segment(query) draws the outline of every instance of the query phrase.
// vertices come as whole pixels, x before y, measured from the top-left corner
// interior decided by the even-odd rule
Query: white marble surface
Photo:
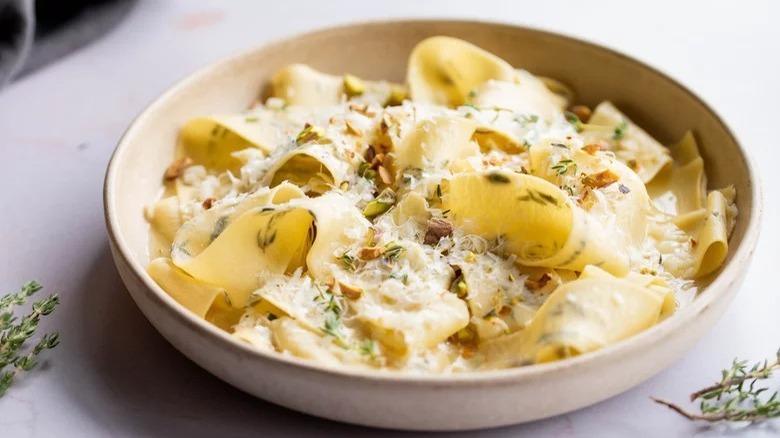
[[[618,1],[577,2],[557,1],[311,1],[253,2],[225,1],[141,1],[120,28],[95,43],[0,92],[0,180],[4,189],[0,199],[0,289],[11,290],[32,277],[61,294],[64,303],[45,325],[61,332],[62,345],[48,355],[47,363],[14,386],[0,402],[0,437],[76,436],[221,436],[402,435],[398,432],[359,428],[309,417],[260,401],[229,387],[185,359],[151,328],[125,291],[112,264],[104,232],[101,193],[104,170],[115,143],[128,123],[148,102],[182,76],[215,59],[271,39],[330,24],[368,18],[401,17],[461,17],[498,20],[544,28],[588,39],[621,50],[664,70],[700,94],[722,114],[758,162],[765,189],[766,210],[762,238],[745,285],[725,317],[682,360],[649,381],[617,397],[577,412],[521,426],[467,434],[471,436],[599,436],[774,435],[780,433],[778,422],[743,431],[693,425],[649,401],[648,396],[657,395],[683,402],[687,393],[714,380],[734,355],[757,359],[771,355],[780,344],[780,292],[772,281],[780,239],[776,225],[780,219],[777,124],[780,93],[780,32],[776,24],[780,3],[767,1],[717,2],[652,1],[639,3]]]

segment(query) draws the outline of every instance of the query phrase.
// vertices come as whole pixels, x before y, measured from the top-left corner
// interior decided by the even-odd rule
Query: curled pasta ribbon
[[[600,188],[593,188],[609,195],[600,197],[590,196],[580,205],[595,219],[612,232],[610,237],[621,250],[627,250],[629,246],[636,246],[641,244],[647,236],[647,217],[650,206],[650,200],[645,185],[639,177],[625,165],[614,159],[611,154],[603,153],[590,154],[580,149],[571,150],[554,146],[548,141],[534,146],[530,152],[531,173],[559,186],[572,176],[568,170],[562,175],[554,167],[568,157],[576,165],[575,169],[585,175],[594,175],[607,170],[617,177],[616,183]],[[623,192],[618,188],[624,186]]]
[[[359,319],[365,324],[373,338],[379,340],[387,350],[399,356],[404,356],[413,350],[432,348],[469,324],[469,312],[465,303],[445,289],[422,291],[429,299],[424,302],[409,302],[396,300],[397,293],[383,293],[383,289],[392,287],[393,280],[384,284],[374,291],[353,303]]]
[[[172,242],[177,231],[183,225],[183,219],[180,210],[180,201],[178,196],[170,196],[160,200],[149,206],[146,212],[146,216],[152,227],[161,237],[167,243]]]
[[[548,90],[561,99],[559,102],[564,102],[563,107],[568,107],[575,99],[575,92],[571,87],[558,80],[549,77],[533,75],[533,77],[542,83]],[[519,70],[520,73],[525,71]]]
[[[499,108],[522,114],[535,114],[540,116],[545,120],[551,120],[565,109],[567,103],[566,99],[550,91],[541,80],[525,71],[518,71],[516,78],[513,82],[490,80],[473,89],[470,101],[474,106],[481,108]]]
[[[292,199],[304,196],[303,192],[297,187],[291,184],[282,184],[272,189],[262,188],[251,194],[231,202],[218,202],[212,208],[185,222],[174,236],[172,248],[172,258],[177,265],[184,264],[201,253],[231,224],[240,216],[253,208],[285,203]]]
[[[517,256],[519,262],[524,265],[568,269],[580,271],[591,263],[617,275],[624,275],[628,270],[628,258],[625,252],[616,247],[601,226],[583,210],[572,203],[559,188],[540,178],[523,174],[493,171],[477,173],[458,174],[453,177],[445,203],[456,223],[468,233],[478,234],[490,238],[505,237],[508,251]]]
[[[465,103],[471,90],[489,80],[514,81],[517,75],[513,67],[502,59],[472,44],[452,37],[436,36],[424,40],[416,45],[411,54],[408,62],[407,81],[412,100],[416,102],[426,102],[456,107]]]
[[[320,72],[306,65],[300,64],[292,64],[277,71],[271,79],[271,96],[280,98],[290,105],[298,105],[308,107],[318,107],[339,104],[344,91],[342,80],[337,77]]]
[[[305,255],[313,239],[315,231],[313,214],[305,209],[293,209],[282,206],[278,207],[270,206],[250,209],[238,217],[230,224],[198,255],[189,259],[174,258],[175,264],[195,278],[224,287],[233,306],[242,307],[247,304],[249,295],[259,284],[262,273],[278,274],[291,272],[303,265]]]
[[[225,289],[196,279],[174,265],[169,258],[158,258],[151,261],[147,268],[147,272],[155,281],[161,287],[178,302],[195,314],[204,318],[209,310],[217,299],[225,295]]]
[[[305,145],[289,153],[286,157],[282,157],[278,162],[267,174],[265,182],[269,187],[275,187],[286,181],[300,187],[306,187],[308,195],[318,196],[339,185],[348,178],[348,173],[350,169],[350,164],[346,159],[342,160],[334,152],[328,150],[332,147],[320,145]]]
[[[463,298],[468,305],[471,316],[471,322],[480,340],[492,338],[504,335],[508,332],[513,332],[524,327],[531,318],[538,308],[538,304],[526,302],[521,294],[524,290],[524,281],[529,277],[520,273],[516,265],[496,267],[496,258],[485,254],[473,253],[469,257],[471,261],[464,260],[453,263],[461,271],[462,279],[455,285],[459,293],[463,295],[463,284],[465,283],[465,294]]]
[[[333,278],[331,267],[336,262],[332,252],[347,240],[344,231],[345,227],[357,224],[368,228],[368,223],[359,211],[350,205],[347,200],[335,193],[314,199],[299,196],[300,191],[285,184],[284,192],[278,189],[270,191],[290,201],[280,205],[272,204],[224,211],[222,216],[215,214],[189,226],[185,225],[174,243],[172,254],[173,262],[180,268],[199,280],[224,287],[231,306],[241,308],[247,304],[250,293],[262,285],[268,275],[289,274],[299,268],[306,267],[315,278],[325,281]],[[205,231],[209,229],[205,224],[212,224],[207,236]]]
[[[401,85],[383,81],[369,81],[358,78],[352,75],[336,76],[324,73],[302,64],[292,64],[277,71],[272,77],[270,95],[284,100],[287,104],[313,108],[340,104],[342,100],[355,98],[360,101],[365,96],[367,101],[379,101],[386,105],[399,105],[407,96],[406,88]]]
[[[281,352],[286,352],[300,358],[311,360],[321,364],[336,366],[348,365],[360,368],[369,368],[366,362],[372,359],[367,355],[362,354],[356,349],[350,349],[336,343],[332,337],[325,337],[310,329],[296,320],[287,317],[283,317],[271,322],[272,339],[273,345]]]
[[[640,177],[644,183],[651,181],[661,170],[672,162],[669,150],[657,141],[620,111],[609,101],[604,101],[595,108],[592,115],[588,121],[588,125],[604,126],[610,128],[605,130],[595,130],[596,140],[606,132],[607,136],[606,141],[611,144],[617,157],[623,162],[628,164]],[[590,131],[584,131],[584,135],[588,140]]]
[[[734,205],[735,193],[733,187],[717,190],[707,193],[703,159],[700,155],[693,134],[689,131],[671,148],[674,164],[666,167],[647,186],[655,207],[663,213],[667,219],[690,236],[695,245],[692,249],[693,265],[677,274],[690,278],[697,278],[705,276],[717,270],[725,259],[728,249],[728,237],[733,226],[736,210]]]
[[[498,364],[504,365],[548,362],[592,351],[617,342],[640,332],[653,325],[667,313],[674,310],[674,295],[671,289],[660,280],[639,275],[623,278],[615,277],[595,267],[588,267],[577,280],[561,285],[547,299],[527,327],[519,332],[484,343],[481,350],[493,367]]]
[[[715,271],[723,264],[728,251],[729,221],[734,209],[729,207],[733,205],[733,196],[730,201],[724,195],[724,191],[713,191],[708,194],[705,214],[697,234],[698,238],[695,253],[694,278],[702,277]]]
[[[394,166],[401,172],[411,168],[424,169],[441,169],[454,164],[457,160],[478,154],[479,150],[477,144],[470,141],[476,129],[476,123],[472,120],[460,117],[435,117],[418,123],[412,131],[405,136],[396,148]]]
[[[183,155],[192,159],[194,163],[219,171],[230,170],[236,173],[242,164],[241,160],[231,155],[235,152],[249,148],[258,148],[267,154],[279,145],[282,140],[281,132],[269,120],[259,120],[243,115],[235,114],[231,115],[218,115],[193,119],[186,123],[181,129],[179,136],[179,146]]]
[[[652,181],[647,184],[647,190],[651,197],[656,208],[669,215],[681,216],[704,208],[706,199],[706,176],[704,170],[704,162],[698,151],[697,145],[692,132],[688,131],[679,142],[671,147],[674,163],[664,168]]]
[[[493,150],[501,150],[509,154],[518,154],[526,150],[526,146],[513,135],[506,131],[485,125],[486,126],[479,126],[475,131],[473,135],[473,140],[476,141],[483,153]]]

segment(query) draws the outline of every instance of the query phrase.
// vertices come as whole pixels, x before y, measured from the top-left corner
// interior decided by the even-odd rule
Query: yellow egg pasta
[[[616,278],[607,274],[587,275],[583,273],[580,278],[556,289],[540,308],[527,328],[511,335],[489,341],[482,348],[487,361],[498,363],[543,363],[581,354],[603,347],[635,334],[656,323],[661,316],[668,294],[673,293],[671,289],[652,287],[628,279]]]
[[[467,41],[441,35],[423,40],[410,52],[405,84],[365,79],[348,72],[336,76],[299,63],[281,68],[272,76],[264,100],[241,112],[199,117],[181,124],[175,159],[165,171],[160,197],[144,210],[150,227],[148,275],[185,309],[251,347],[328,366],[424,373],[471,372],[561,360],[616,344],[672,316],[725,261],[737,216],[735,187],[708,189],[705,163],[691,131],[667,148],[608,100],[591,109],[578,103],[575,90],[556,80],[534,75]]]

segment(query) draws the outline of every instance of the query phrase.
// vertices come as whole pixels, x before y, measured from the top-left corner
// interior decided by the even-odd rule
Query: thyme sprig
[[[711,422],[728,421],[736,421],[757,422],[780,417],[780,397],[776,391],[768,398],[762,395],[770,389],[766,387],[757,387],[760,381],[771,378],[774,371],[780,369],[780,349],[772,362],[766,360],[756,363],[749,367],[747,361],[734,359],[731,368],[723,370],[720,381],[691,394],[690,398],[691,402],[700,400],[699,408],[701,413],[690,412],[676,404],[662,399],[652,398],[655,402],[666,406],[690,420],[699,420]]]
[[[38,327],[41,317],[49,315],[59,303],[59,298],[57,294],[53,294],[46,298],[33,302],[30,313],[18,319],[14,314],[14,308],[25,304],[27,299],[43,288],[37,281],[29,281],[23,285],[20,292],[7,294],[0,298],[0,396],[4,395],[19,374],[30,371],[38,365],[38,357],[43,351],[56,347],[59,343],[59,336],[57,332],[44,334],[30,350],[25,354],[24,349],[26,342],[32,338]]]

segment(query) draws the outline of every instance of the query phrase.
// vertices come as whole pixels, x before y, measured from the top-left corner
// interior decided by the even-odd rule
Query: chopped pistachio
[[[373,260],[378,258],[386,252],[386,247],[362,247],[357,253],[357,257],[362,260]]]
[[[537,290],[545,287],[549,282],[552,278],[548,273],[544,273],[538,280],[534,280],[530,278],[527,278],[524,283],[525,287],[533,290]]]
[[[597,152],[605,150],[601,145],[597,144],[588,144],[582,147],[582,149],[586,152],[591,155],[595,155],[596,153]]]
[[[427,244],[436,245],[443,238],[451,235],[453,231],[454,227],[451,221],[441,218],[433,218],[428,220],[426,233],[424,239],[424,243]]]
[[[375,199],[375,200],[369,202],[366,206],[363,211],[363,215],[367,217],[373,217],[379,215],[388,211],[392,205],[392,204],[381,202]]]
[[[193,160],[188,157],[180,157],[172,162],[168,167],[165,172],[164,176],[165,180],[173,180],[179,177],[183,172],[186,168],[193,164]]]
[[[349,120],[345,120],[346,130],[347,133],[353,135],[357,136],[361,136],[363,135],[363,131],[359,128],[355,126]]]
[[[405,88],[401,85],[395,84],[390,84],[390,93],[386,101],[384,106],[394,106],[401,105],[407,97],[407,93]]]
[[[610,170],[608,169],[606,170],[595,174],[587,175],[583,180],[583,184],[588,187],[593,188],[601,188],[606,187],[618,181],[619,180],[619,176]]]
[[[203,209],[207,210],[211,208],[216,201],[216,199],[212,197],[208,197],[210,198],[206,198],[202,203],[202,205]]]
[[[457,338],[459,342],[466,343],[470,343],[476,340],[476,334],[474,330],[471,326],[467,326],[457,332]]]
[[[370,168],[370,163],[366,162],[364,162],[360,164],[357,171],[358,175],[363,176],[365,176],[365,172]]]
[[[570,108],[570,111],[574,114],[584,123],[588,122],[592,114],[592,110],[588,106],[584,105],[575,105]]]
[[[339,289],[342,295],[351,300],[357,300],[362,296],[363,290],[360,288],[343,283],[339,281]]]
[[[378,229],[373,227],[369,227],[366,234],[366,238],[368,246],[373,246],[378,233]]]
[[[296,137],[295,142],[300,145],[322,138],[325,134],[323,129],[319,127],[306,123],[304,127]]]
[[[343,83],[345,94],[349,97],[359,96],[365,92],[365,84],[363,80],[355,76],[350,74],[345,74]]]
[[[381,165],[377,167],[377,172],[382,182],[387,185],[392,184],[393,180],[392,176],[388,170],[383,166],[381,166]]]
[[[468,290],[466,282],[462,280],[461,280],[457,283],[457,287],[458,291],[457,293],[458,297],[462,298],[467,296]]]

